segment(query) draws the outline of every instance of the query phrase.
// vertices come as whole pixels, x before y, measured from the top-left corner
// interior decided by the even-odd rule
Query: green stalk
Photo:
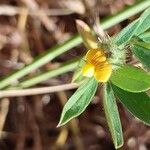
[[[136,4],[132,6],[127,8],[118,14],[112,17],[105,17],[107,18],[103,20],[104,22],[102,24],[102,28],[108,29],[109,28],[121,22],[122,21],[123,21],[130,17],[135,15],[144,10],[150,6],[150,0],[139,0],[141,1]]]
[[[63,44],[62,45],[58,45],[50,49],[45,53],[41,55],[36,59],[35,60],[34,62],[26,66],[20,70],[14,73],[0,81],[0,89],[4,88],[9,85],[11,84],[18,79],[24,76],[30,72],[42,66],[52,60],[56,57],[70,49],[77,45],[81,43],[81,37],[80,37],[77,35],[76,35],[71,38],[71,39],[67,41]]]
[[[0,81],[0,89],[2,89],[11,84],[15,81],[26,75],[32,71],[44,65],[55,58],[56,57],[67,51],[72,48],[80,44],[82,41],[81,37],[78,35],[76,35],[71,38],[71,39],[60,45],[54,46],[56,47],[51,48],[45,53],[39,57],[34,62],[29,65],[28,65],[20,70],[6,77]],[[149,6],[150,6],[150,1],[148,0],[144,0],[135,5],[123,11],[116,15],[101,22],[101,26],[103,29],[107,29],[112,26],[119,23],[120,22],[128,18],[129,17],[134,15],[138,13],[143,10]]]
[[[73,60],[66,62],[59,67],[55,69],[47,71],[48,72],[42,73],[36,76],[31,78],[19,83],[18,87],[21,88],[19,87],[24,88],[30,87],[32,86],[48,79],[59,75],[67,72],[70,71],[74,70],[77,66],[78,64],[78,60],[80,59],[77,59]]]

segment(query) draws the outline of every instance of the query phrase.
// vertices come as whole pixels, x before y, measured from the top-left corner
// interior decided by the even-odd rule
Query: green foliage
[[[133,41],[131,41],[131,46],[134,45],[135,45],[148,49],[150,49],[150,43],[147,43],[139,40],[133,39]]]
[[[140,25],[139,25],[137,30],[136,31],[135,35],[137,36],[144,32],[150,28],[150,6],[141,16],[139,22]]]
[[[50,49],[43,54],[41,55],[30,64],[26,66],[22,69],[21,69],[14,73],[6,77],[0,81],[1,85],[0,83],[0,89],[2,89],[9,85],[10,85],[14,82],[16,82],[16,80],[21,78],[22,77],[38,68],[52,60],[56,57],[67,51],[67,50],[72,48],[75,45],[80,43],[81,42],[81,38],[76,36],[74,37],[63,44],[62,45],[58,45]]]
[[[106,54],[109,47],[111,55],[108,60],[112,65],[113,70],[111,76],[110,81],[106,83],[103,83],[104,93],[103,99],[104,109],[110,131],[113,139],[114,145],[116,149],[120,148],[123,144],[123,140],[122,129],[119,115],[116,102],[115,96],[119,99],[128,110],[135,116],[147,124],[150,124],[150,112],[149,114],[150,106],[150,97],[142,91],[146,91],[150,89],[150,74],[139,68],[128,65],[125,64],[125,60],[126,46],[130,46],[134,54],[145,67],[150,68],[150,43],[149,32],[143,33],[148,30],[150,26],[150,8],[148,8],[141,16],[126,27],[109,43],[100,43],[100,45],[106,45],[107,49],[105,52]],[[61,116],[60,121],[58,126],[64,125],[70,120],[75,117],[79,115],[83,112],[90,102],[97,88],[98,83],[94,77],[84,82],[68,101],[64,107]],[[82,37],[85,44],[87,48],[95,48],[95,45],[99,45],[94,38],[90,29],[83,21],[78,20],[77,25],[78,30]],[[73,77],[73,81],[79,81],[83,80],[81,69],[78,69]],[[107,71],[107,68],[103,67],[103,72]],[[112,88],[110,82],[112,82],[113,87]]]
[[[133,93],[125,91],[115,86],[113,86],[113,91],[114,89],[115,94],[123,104],[131,113],[142,121],[149,125],[150,125],[150,98],[147,94],[143,92],[139,93]]]
[[[131,40],[132,37],[137,36],[144,32],[150,28],[150,8],[148,8],[141,16],[140,18],[136,20],[131,23],[125,28],[115,37],[114,42],[118,45],[126,44],[127,42]]]
[[[150,56],[150,49],[145,48],[137,45],[133,45],[132,48],[132,50],[135,55],[143,65],[144,66],[148,68],[149,70],[150,68],[150,58],[149,60]]]
[[[147,43],[150,43],[150,32],[145,32],[137,37],[141,38],[140,39]]]
[[[127,42],[134,36],[139,25],[139,20],[136,20],[130,24],[125,28],[115,37],[114,41],[117,45],[121,45],[126,43]]]
[[[98,83],[95,78],[89,78],[88,80],[79,87],[77,91],[73,94],[65,105],[62,112],[59,124],[57,125],[60,126],[61,126],[65,124],[72,119],[80,115],[86,108],[87,107],[94,96],[95,93],[98,85]]]
[[[114,94],[110,84],[106,84],[104,87],[104,98],[103,100],[105,113],[109,127],[113,140],[116,150],[117,149],[123,145],[123,140],[122,129],[119,115],[117,106]]]
[[[143,70],[130,66],[124,65],[125,61],[126,46],[132,47],[132,50],[135,55],[144,66],[148,68],[150,67],[150,63],[149,59],[150,55],[150,32],[146,31],[150,28],[150,8],[148,8],[141,16],[130,24],[125,28],[117,35],[112,39],[114,40],[109,42],[114,44],[111,48],[110,55],[113,56],[113,59],[109,58],[109,60],[112,64],[114,68],[112,73],[111,80],[114,85],[112,90],[110,83],[104,83],[104,108],[108,122],[109,127],[112,135],[115,147],[118,148],[122,146],[123,142],[122,130],[119,115],[115,98],[116,95],[124,105],[128,108],[130,112],[144,122],[150,125],[150,100],[149,95],[143,92],[150,88],[150,74],[143,71]],[[50,49],[36,59],[30,64],[26,66],[20,70],[8,76],[1,80],[0,89],[5,88],[10,85],[15,81],[23,77],[29,73],[39,68],[70,49],[78,45],[83,41],[85,45],[88,49],[97,48],[101,43],[97,43],[97,38],[93,36],[92,31],[83,21],[77,21],[77,27],[81,37],[77,34],[64,43],[56,46]],[[82,74],[80,67],[73,77],[73,82],[77,82],[84,81],[82,85],[78,89],[70,98],[64,107],[61,116],[58,126],[62,126],[72,119],[80,115],[86,108],[89,104],[93,97],[97,89],[98,83],[94,77],[86,79],[82,76]],[[75,69],[79,60],[75,60],[64,64],[57,68],[38,75],[19,83],[20,88],[25,88],[29,87],[53,77]],[[150,6],[150,1],[146,0],[147,1],[142,1],[136,5],[112,17],[107,19],[106,21],[102,21],[101,26],[102,29],[106,29],[136,14],[141,11]],[[120,64],[122,65],[120,68]]]
[[[126,91],[135,92],[135,93],[145,91],[149,89],[150,87],[150,75],[142,70],[138,68],[127,65],[125,65],[116,70],[112,73],[111,80],[113,83],[113,84]]]
[[[78,35],[74,35],[68,40],[62,44],[61,45],[57,45],[47,50],[46,50],[45,54],[42,54],[30,64],[19,70],[14,73],[11,74],[0,80],[1,81],[0,88],[1,89],[2,89],[10,85],[15,81],[23,77],[29,73],[39,68],[45,64],[49,62],[58,56],[64,53],[70,49],[80,44],[81,44],[82,40],[80,36]],[[101,22],[101,26],[103,29],[107,29],[111,27],[132,16],[142,11],[149,6],[150,6],[150,1],[146,0],[148,1],[141,1],[141,2],[134,5],[133,6],[126,9],[114,16],[109,17],[105,19]],[[44,77],[44,75],[48,75],[43,73],[42,76],[43,80],[47,80],[47,77]],[[32,82],[32,85],[34,85],[38,82]],[[36,78],[35,81],[37,81]],[[31,85],[30,83],[29,86]]]

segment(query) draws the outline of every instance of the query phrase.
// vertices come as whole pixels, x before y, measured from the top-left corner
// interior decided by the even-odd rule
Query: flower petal
[[[109,62],[105,62],[101,64],[101,67],[96,67],[95,70],[94,75],[96,79],[100,82],[107,82],[108,81],[110,77],[112,72],[112,68],[111,64],[107,63]]]
[[[103,61],[103,57],[102,56],[106,57],[105,56],[105,52],[104,54],[103,50],[99,49],[92,49],[88,51],[85,57],[85,58],[87,61],[87,62],[92,64],[93,61],[97,60],[102,61]],[[101,59],[102,57],[102,60]]]
[[[82,75],[88,77],[92,77],[94,74],[94,66],[91,64],[87,63],[83,66],[82,71]]]

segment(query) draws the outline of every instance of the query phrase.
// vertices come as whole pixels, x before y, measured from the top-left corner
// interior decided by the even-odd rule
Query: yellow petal
[[[98,58],[93,59],[91,63],[96,67],[99,67],[100,68],[102,64],[106,61],[106,57],[105,56],[101,56]]]
[[[105,63],[101,64],[101,67],[96,67],[94,74],[95,78],[100,82],[107,82],[108,81],[110,77],[112,72],[112,68],[111,64],[107,63],[109,62],[103,62]]]
[[[94,74],[94,66],[91,64],[87,63],[83,66],[82,71],[82,75],[88,77],[92,77]]]
[[[98,61],[99,59],[100,62],[104,60],[105,55],[103,51],[104,50],[98,49],[92,49],[88,51],[85,57],[85,58],[89,64],[90,63],[92,64],[95,62],[93,61]],[[105,59],[106,61],[106,58]]]

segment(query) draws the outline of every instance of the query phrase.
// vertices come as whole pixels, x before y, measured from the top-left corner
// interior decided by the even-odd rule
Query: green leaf
[[[115,86],[113,86],[113,91],[114,89],[115,94],[123,104],[134,116],[138,118],[145,123],[149,125],[150,125],[150,98],[147,94],[143,92],[139,93],[133,93],[125,91]]]
[[[125,43],[129,41],[134,35],[139,25],[139,20],[136,20],[134,21],[125,28],[115,37],[114,42],[118,45],[124,44]]]
[[[138,36],[140,39],[147,43],[150,43],[150,32],[146,32]]]
[[[136,20],[131,23],[125,28],[115,37],[114,42],[118,45],[119,45],[123,44],[127,42],[135,35],[137,36],[144,32],[148,29],[149,29],[150,25],[150,6],[140,17],[140,18]]]
[[[76,23],[78,31],[81,36],[86,47],[89,49],[94,48],[92,49],[97,48],[98,48],[98,43],[95,37],[92,33],[91,29],[90,28],[86,23],[81,20],[76,20]]]
[[[133,45],[132,48],[132,50],[135,55],[140,61],[144,66],[150,69],[150,58],[149,60],[150,56],[150,49],[145,48],[137,45]]]
[[[142,13],[142,16],[141,14],[139,22],[140,24],[137,30],[136,31],[135,35],[139,35],[144,32],[148,29],[150,28],[150,7],[143,12],[145,13]]]
[[[142,70],[135,67],[129,66],[130,65],[125,65],[121,67],[116,70],[114,70],[113,74],[112,72],[111,80],[113,83],[113,84],[126,91],[134,92],[137,93],[135,92],[140,92],[148,90],[150,87],[150,75]]]
[[[134,45],[135,45],[148,49],[150,49],[150,43],[148,43],[138,40],[134,39],[131,43]]]
[[[110,84],[106,84],[104,87],[104,107],[105,113],[109,127],[113,140],[116,150],[117,149],[123,145],[123,137],[121,124],[118,110],[116,102],[113,91]]]
[[[97,80],[94,78],[88,78],[88,80],[80,86],[76,92],[72,95],[65,105],[62,112],[59,124],[58,123],[58,127],[63,125],[65,124],[72,119],[80,115],[86,108],[88,106],[96,91],[98,84]]]

